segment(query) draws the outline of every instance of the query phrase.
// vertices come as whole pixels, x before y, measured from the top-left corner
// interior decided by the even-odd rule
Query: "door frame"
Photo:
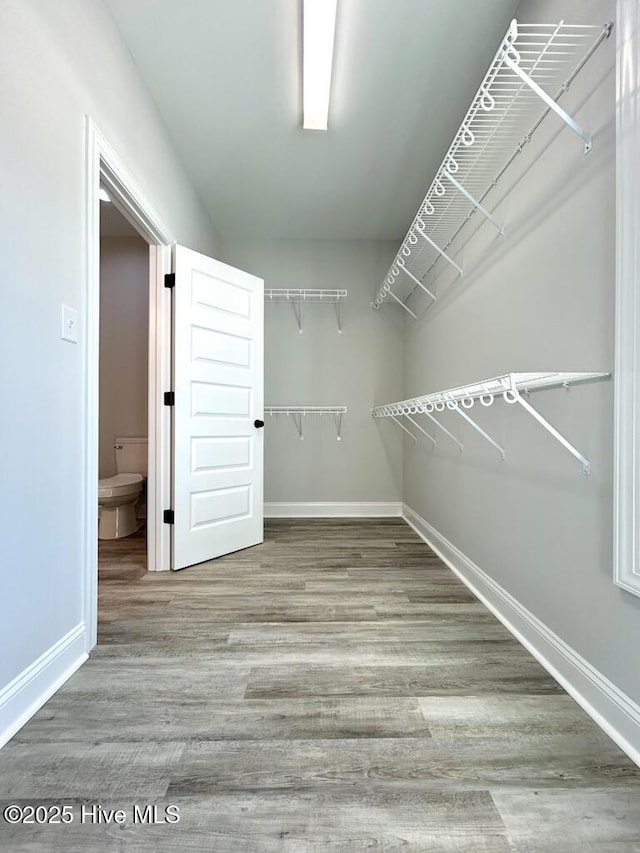
[[[171,272],[173,235],[154,210],[132,174],[88,114],[85,118],[86,173],[85,177],[86,277],[84,308],[84,431],[83,462],[84,466],[83,523],[84,581],[83,604],[88,652],[97,643],[98,539],[99,367],[100,273],[99,187],[103,183],[119,210],[150,245],[149,320],[148,429],[147,533],[148,570],[170,570],[171,548],[171,527],[162,523],[162,511],[171,505],[171,409],[164,405],[163,392],[171,389],[171,291],[164,287],[164,274]]]
[[[639,241],[638,234],[640,223],[640,171],[637,154],[640,137],[640,87],[640,0],[618,0],[616,19],[617,56],[616,61],[616,282],[614,388],[615,402],[614,429],[614,498],[613,527],[614,549],[613,560],[615,585],[640,597],[640,459],[638,455],[640,422],[640,303],[638,297],[638,283],[640,279]]]

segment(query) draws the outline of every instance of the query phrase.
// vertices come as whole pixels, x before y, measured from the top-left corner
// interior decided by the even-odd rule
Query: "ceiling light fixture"
[[[311,130],[327,130],[335,31],[337,0],[303,0],[303,128]]]
[[[99,189],[99,193],[98,193],[100,201],[107,202],[111,202],[111,198],[108,193],[104,187],[100,186]]]

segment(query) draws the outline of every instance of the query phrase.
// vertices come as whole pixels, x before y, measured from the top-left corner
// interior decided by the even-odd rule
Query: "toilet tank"
[[[116,466],[117,473],[135,473],[140,474],[146,477],[148,472],[148,441],[146,437],[115,437],[115,444]]]

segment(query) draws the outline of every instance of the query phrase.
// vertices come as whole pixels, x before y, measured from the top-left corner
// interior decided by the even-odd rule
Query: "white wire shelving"
[[[500,396],[507,404],[518,404],[542,426],[567,450],[581,463],[584,474],[591,474],[591,465],[588,459],[582,454],[537,411],[523,395],[536,390],[561,387],[608,377],[609,373],[551,372],[534,373],[511,373],[474,383],[373,408],[371,412],[374,418],[389,417],[417,442],[417,437],[398,419],[403,416],[435,445],[436,439],[418,423],[413,416],[424,415],[463,450],[465,446],[440,421],[435,415],[447,411],[455,412],[487,440],[505,458],[504,448],[487,433],[469,414],[476,402],[485,407],[490,407]]]
[[[435,301],[435,292],[425,282],[440,259],[453,267],[460,276],[464,270],[448,252],[452,243],[474,212],[479,211],[503,236],[503,225],[484,204],[485,199],[549,112],[553,111],[581,138],[586,154],[592,147],[591,137],[557,102],[596,49],[610,34],[612,25],[571,25],[561,21],[556,24],[523,24],[513,20],[481,85],[428,191],[372,304],[378,310],[389,296],[415,319],[416,315],[405,303],[417,287]]]
[[[304,437],[303,432],[303,420],[307,415],[317,416],[329,415],[333,417],[335,424],[337,435],[337,440],[341,441],[342,421],[343,415],[347,413],[347,406],[266,406],[264,410],[266,415],[272,416],[277,415],[284,415],[290,417],[293,421],[301,441]]]
[[[299,333],[303,334],[303,317],[302,308],[303,304],[315,304],[326,303],[334,305],[338,328],[338,332],[342,334],[342,306],[348,294],[347,289],[305,289],[286,288],[282,289],[265,289],[264,294],[265,302],[286,302],[292,304],[298,326]]]

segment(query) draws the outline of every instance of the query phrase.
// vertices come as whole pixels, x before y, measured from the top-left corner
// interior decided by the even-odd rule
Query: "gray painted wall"
[[[83,311],[85,302],[85,114],[89,114],[115,148],[177,239],[203,252],[216,253],[215,232],[170,145],[164,127],[109,14],[100,0],[2,0],[3,49],[0,53],[0,156],[3,172],[3,202],[0,208],[0,254],[3,286],[0,319],[0,385],[9,401],[0,418],[0,444],[4,449],[2,463],[0,562],[2,576],[0,603],[0,690],[81,622],[84,585],[82,511],[84,395],[83,328],[78,346],[61,340],[61,302]]]
[[[102,237],[100,248],[100,353],[99,478],[112,477],[116,472],[114,437],[146,437],[148,430],[148,351],[149,329],[149,245],[139,237]]]
[[[292,421],[282,416],[267,418],[265,441],[265,501],[271,502],[346,501],[399,501],[401,497],[401,442],[395,425],[372,420],[369,408],[396,393],[402,384],[402,346],[400,317],[384,317],[370,309],[371,295],[384,274],[397,247],[392,242],[317,240],[297,241],[224,241],[224,260],[265,279],[265,287],[347,289],[342,335],[338,334],[333,305],[314,305],[303,308],[303,334],[299,334],[292,306],[285,304],[265,304],[265,403],[269,405],[347,405],[342,441],[338,442],[332,419],[325,417],[307,417],[304,423],[304,441],[299,440]]]
[[[594,135],[594,150],[585,158],[580,141],[551,115],[491,200],[506,224],[505,239],[497,241],[492,225],[475,222],[476,234],[459,250],[466,276],[454,282],[446,270],[437,282],[439,301],[431,310],[417,295],[411,303],[422,317],[406,323],[404,397],[425,393],[508,372],[552,370],[610,371],[612,367],[615,258],[615,41],[613,37],[598,50],[565,97],[564,104]],[[463,455],[444,436],[433,451],[426,442],[404,442],[405,501],[561,637],[636,701],[640,700],[635,650],[640,643],[640,600],[612,585],[613,390],[611,380],[593,385],[535,393],[530,401],[593,461],[593,476],[583,477],[578,463],[526,414],[501,402],[488,409],[474,408],[473,414],[507,449],[506,461],[452,413],[444,418],[466,442]],[[603,22],[614,17],[614,3],[601,0],[537,2],[523,2],[518,17],[532,21]]]

